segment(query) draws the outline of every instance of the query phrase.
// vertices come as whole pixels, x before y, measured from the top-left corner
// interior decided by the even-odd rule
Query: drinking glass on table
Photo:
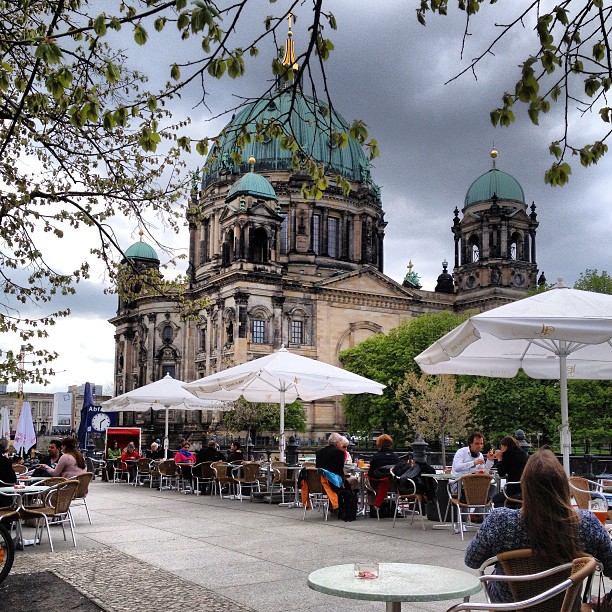
[[[604,526],[606,525],[607,513],[607,509],[604,500],[600,499],[594,499],[589,502],[589,509]]]

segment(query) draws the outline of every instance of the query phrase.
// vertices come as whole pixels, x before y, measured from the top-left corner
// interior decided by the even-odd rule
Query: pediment
[[[420,296],[414,291],[403,286],[374,268],[366,268],[361,270],[344,274],[327,279],[317,283],[318,287],[342,292],[375,295],[383,297],[421,300]]]

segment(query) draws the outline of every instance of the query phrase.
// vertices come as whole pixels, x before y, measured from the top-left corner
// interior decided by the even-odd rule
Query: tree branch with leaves
[[[470,72],[477,79],[477,71],[485,59],[491,57],[502,42],[516,34],[518,28],[533,29],[532,50],[527,53],[519,67],[520,75],[513,90],[502,94],[502,105],[490,112],[492,125],[508,127],[515,121],[514,110],[516,103],[526,105],[529,118],[534,125],[539,125],[540,114],[549,113],[556,103],[561,106],[564,121],[559,136],[550,144],[549,152],[556,159],[545,174],[545,182],[554,186],[566,184],[572,171],[567,157],[577,156],[583,166],[587,167],[597,163],[608,150],[608,141],[612,132],[612,107],[609,102],[609,93],[612,86],[612,50],[610,44],[612,21],[612,6],[602,0],[562,0],[557,3],[544,3],[539,0],[520,1],[506,1],[506,23],[495,23],[497,31],[485,47],[452,81]],[[457,8],[467,14],[463,41],[462,56],[468,39],[478,27],[477,14],[489,4],[502,4],[502,0],[458,0]],[[419,22],[425,25],[428,12],[446,16],[449,10],[449,0],[422,0],[416,12]],[[596,113],[601,121],[598,137],[590,142],[579,142],[583,135],[579,119]],[[575,111],[579,115],[578,119],[571,117]]]

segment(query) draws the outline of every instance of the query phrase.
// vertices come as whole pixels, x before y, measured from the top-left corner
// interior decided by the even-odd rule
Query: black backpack
[[[345,486],[338,493],[338,504],[339,502],[338,518],[348,522],[356,520],[358,507],[358,492],[351,489]]]

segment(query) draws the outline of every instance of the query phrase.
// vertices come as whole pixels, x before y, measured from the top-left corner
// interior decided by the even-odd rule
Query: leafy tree
[[[496,24],[496,31],[489,37],[482,50],[453,80],[469,72],[477,79],[477,70],[485,59],[489,57],[520,28],[533,29],[532,43],[519,67],[520,72],[513,91],[505,92],[501,99],[502,105],[490,112],[492,125],[509,126],[515,121],[514,108],[517,102],[525,104],[530,121],[538,126],[541,113],[546,115],[556,104],[562,107],[564,125],[558,137],[550,145],[549,150],[555,161],[545,173],[545,181],[552,185],[564,185],[569,179],[572,167],[565,159],[576,154],[584,167],[597,163],[608,150],[606,142],[611,135],[612,109],[609,103],[609,91],[612,85],[612,53],[610,31],[612,24],[612,5],[602,0],[563,0],[557,3],[544,4],[538,0],[528,0],[524,2],[504,2],[504,24]],[[496,4],[498,0],[458,0],[458,8],[467,14],[463,43],[479,28],[477,14],[489,4]],[[579,126],[573,125],[571,118],[576,115],[576,109],[579,116],[598,114],[602,122],[599,137],[593,141],[582,144],[574,140],[583,137]],[[450,0],[421,0],[417,13],[418,20],[424,25],[428,11],[447,16]]]
[[[419,370],[414,358],[436,340],[465,320],[468,315],[459,315],[446,311],[438,313],[427,313],[409,321],[405,321],[385,335],[381,334],[371,337],[357,346],[342,352],[338,357],[346,369],[388,385],[381,396],[373,396],[366,394],[343,397],[344,407],[351,431],[367,433],[373,430],[384,430],[402,438],[405,434],[405,416],[399,405],[396,395],[397,388],[402,383],[407,372],[415,372]]]
[[[442,451],[442,465],[446,465],[445,441],[446,435],[457,437],[465,434],[467,425],[471,420],[472,413],[479,390],[477,386],[457,385],[456,377],[452,375],[443,375],[432,377],[426,374],[419,376],[414,372],[408,372],[405,377],[404,382],[398,386],[396,394],[400,407],[407,417],[409,425],[419,438],[431,437],[440,440]]]
[[[487,438],[493,443],[506,435],[513,435],[518,428],[522,429],[529,435],[542,432],[544,441],[556,443],[558,439],[557,427],[560,423],[560,401],[557,381],[542,380],[530,378],[521,371],[515,378],[462,377],[462,379],[470,379],[472,384],[477,385],[480,391],[477,405],[474,411],[474,418],[481,426]]]
[[[99,258],[107,267],[108,280],[114,284],[117,262],[125,257],[110,223],[116,218],[140,226],[155,245],[169,253],[159,242],[150,223],[154,217],[171,230],[178,231],[187,213],[191,223],[199,221],[197,203],[185,211],[191,184],[181,157],[193,150],[205,156],[214,135],[192,141],[187,120],[174,121],[170,103],[192,87],[201,87],[201,104],[205,105],[211,82],[223,77],[235,79],[246,73],[248,58],[255,58],[265,39],[273,39],[281,58],[284,50],[277,42],[277,30],[280,26],[284,37],[286,18],[303,0],[290,1],[277,17],[264,16],[260,25],[250,23],[251,42],[237,33],[236,24],[242,19],[249,0],[222,5],[210,0],[155,0],[31,0],[27,2],[0,1],[0,270],[0,332],[16,332],[24,343],[34,344],[58,318],[69,315],[69,309],[53,311],[51,303],[57,296],[75,294],[77,283],[89,277],[91,263]],[[309,80],[317,97],[310,59],[323,77],[322,95],[330,105],[323,65],[333,48],[324,28],[337,29],[333,13],[323,10],[323,0],[312,0],[312,20],[307,47],[294,64],[272,59],[272,72],[296,92],[300,79]],[[305,195],[316,195],[328,185],[321,168],[299,146],[299,138],[287,132],[282,117],[279,121],[258,125],[258,134],[239,133],[238,144],[267,135],[280,139],[284,148],[293,151],[296,164],[302,163],[314,180],[305,183]],[[130,67],[130,59],[123,50],[128,46],[171,48],[174,57],[166,69],[167,82],[155,90],[148,85],[148,75]],[[52,372],[47,365],[56,355],[38,350],[35,363],[24,370],[13,353],[0,354],[0,380],[40,381]],[[56,242],[75,232],[89,237],[91,252],[80,261],[71,261],[68,272],[51,267],[47,253],[62,246]],[[135,269],[149,289],[180,300],[181,280],[169,287],[156,277]],[[351,135],[377,155],[376,141],[367,142],[367,127],[359,120],[351,126]],[[347,135],[331,133],[339,146],[347,146]],[[193,46],[180,42],[188,39],[199,42],[200,53],[193,54]],[[46,314],[33,318],[23,311],[33,307]],[[238,106],[253,102],[241,96]],[[162,75],[164,68],[156,65],[156,77]]]
[[[604,270],[600,275],[597,269],[587,269],[586,271],[580,274],[580,278],[574,283],[574,288],[586,291],[591,291],[606,294],[612,294],[612,277]]]
[[[280,409],[279,404],[249,402],[241,398],[234,403],[234,409],[223,413],[223,423],[228,431],[236,432],[247,431],[254,437],[256,431],[263,431],[278,432],[280,427]],[[306,432],[306,417],[303,405],[299,400],[285,406],[285,430]]]

